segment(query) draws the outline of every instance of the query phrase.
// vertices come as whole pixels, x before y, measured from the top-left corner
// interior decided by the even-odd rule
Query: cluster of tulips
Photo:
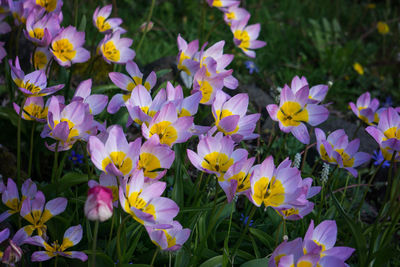
[[[23,100],[13,104],[19,119],[18,130],[18,146],[20,146],[20,129],[21,119],[43,124],[41,135],[47,148],[54,152],[54,166],[50,183],[58,184],[61,172],[57,154],[82,144],[95,170],[88,169],[87,197],[84,207],[85,218],[96,222],[96,226],[114,216],[117,209],[143,226],[152,242],[162,251],[179,251],[190,237],[193,230],[175,220],[181,208],[176,201],[165,196],[167,182],[163,180],[174,164],[184,164],[184,153],[202,178],[204,173],[216,179],[217,187],[222,188],[229,204],[243,194],[254,207],[272,208],[285,220],[301,220],[314,210],[314,203],[309,200],[320,192],[321,186],[313,186],[313,177],[302,178],[301,169],[288,158],[276,165],[273,156],[268,156],[260,163],[246,149],[238,148],[242,142],[262,138],[254,132],[262,114],[248,114],[249,98],[246,93],[228,94],[223,89],[235,90],[239,83],[229,66],[235,55],[224,54],[224,40],[207,47],[207,42],[199,48],[199,39],[188,42],[180,35],[176,38],[178,50],[176,65],[185,81],[183,86],[169,80],[164,88],[156,88],[157,76],[153,70],[146,78],[134,60],[135,52],[131,47],[133,40],[122,36],[128,32],[121,27],[122,18],[110,18],[112,5],[97,8],[93,15],[93,24],[104,37],[98,45],[94,56],[84,47],[85,33],[72,26],[63,27],[62,0],[0,1],[5,12],[0,17],[0,33],[4,34],[12,30],[5,20],[8,15],[13,15],[15,25],[23,30],[25,36],[34,46],[31,57],[32,73],[22,69],[18,56],[8,61],[11,77]],[[67,210],[68,198],[58,197],[46,202],[45,195],[31,178],[21,183],[20,148],[18,154],[18,172],[16,182],[10,178],[0,184],[3,204],[8,209],[0,215],[1,222],[19,215],[19,229],[10,239],[10,228],[0,231],[0,242],[4,242],[6,249],[0,256],[3,263],[14,265],[23,257],[23,245],[30,244],[39,248],[30,255],[30,261],[44,261],[62,256],[86,261],[88,257],[84,252],[67,250],[81,241],[83,230],[81,224],[67,228],[61,244],[48,235],[46,222]],[[267,105],[266,110],[284,134],[290,133],[303,144],[310,145],[310,135],[306,123],[314,127],[327,120],[329,112],[323,101],[328,92],[328,85],[310,86],[305,77],[296,77],[281,90],[279,104]],[[304,238],[282,243],[273,251],[268,266],[345,266],[354,249],[346,247],[334,247],[338,230],[334,221],[322,221],[315,229],[312,221]],[[399,110],[391,107],[378,109],[379,102],[365,92],[351,108],[356,116],[369,125],[366,130],[377,141],[386,160],[400,160],[400,123]],[[63,68],[71,68],[73,64],[89,61],[93,64],[99,58],[110,64],[123,64],[127,73],[115,71],[108,74],[110,81],[123,91],[112,96],[92,93],[92,79],[81,81],[69,98],[70,83],[49,86],[54,63]],[[371,160],[369,154],[358,151],[360,140],[350,140],[342,128],[327,135],[321,129],[315,128],[317,149],[323,161],[346,170],[353,176],[359,175],[355,168]],[[207,0],[209,5],[220,9],[234,36],[234,42],[248,57],[255,57],[255,50],[267,44],[257,39],[260,31],[260,24],[247,25],[251,14],[239,6],[241,1],[227,0]],[[115,114],[123,108],[129,115],[125,128],[130,127],[138,130],[142,135],[134,140],[128,140],[123,126],[100,121],[100,113]],[[196,125],[195,118],[199,111],[209,107],[214,121],[211,125]],[[183,150],[181,145],[189,140],[196,140],[197,150]],[[5,43],[0,43],[0,59],[6,57]],[[175,169],[175,176],[182,175],[182,171]],[[63,89],[64,95],[55,95]]]

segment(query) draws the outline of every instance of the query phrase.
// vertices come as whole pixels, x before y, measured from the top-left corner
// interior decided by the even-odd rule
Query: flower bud
[[[10,266],[14,266],[14,264],[20,261],[22,257],[23,252],[21,248],[15,244],[11,239],[9,242],[9,245],[4,252],[2,259],[1,259],[3,264],[4,263]]]
[[[88,193],[88,197],[85,203],[84,211],[86,217],[90,220],[97,220],[102,222],[108,219],[112,216],[113,208],[112,202],[113,198],[111,189],[103,186],[98,185],[89,189]]]

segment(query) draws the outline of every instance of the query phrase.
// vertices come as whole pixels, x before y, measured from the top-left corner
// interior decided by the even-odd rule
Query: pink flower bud
[[[14,266],[14,264],[20,261],[22,257],[23,252],[21,248],[15,244],[11,239],[9,242],[9,245],[4,252],[2,259],[1,259],[3,264],[4,263],[11,266]]]
[[[108,219],[112,216],[113,208],[112,202],[113,198],[112,194],[112,190],[106,187],[98,185],[89,189],[88,193],[88,197],[85,203],[84,211],[86,217],[90,220],[98,220],[102,222]]]

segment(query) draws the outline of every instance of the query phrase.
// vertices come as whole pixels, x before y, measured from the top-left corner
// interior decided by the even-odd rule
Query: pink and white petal
[[[30,179],[27,179],[22,185],[21,190],[22,196],[24,196],[29,198],[33,198],[35,196],[37,191],[37,187],[35,183]]]
[[[166,183],[164,182],[155,182],[144,188],[143,190],[140,194],[140,196],[144,201],[148,202],[152,200],[153,198],[160,197],[163,193],[164,192],[166,187]]]
[[[296,102],[298,103],[303,107],[305,106],[309,99],[309,90],[308,86],[302,86],[295,94]],[[292,90],[293,92],[293,89]]]
[[[256,40],[258,38],[261,27],[259,23],[251,25],[250,25],[245,28],[245,31],[249,34],[250,38],[250,40]]]
[[[337,235],[337,229],[336,222],[332,220],[326,220],[322,222],[313,230],[312,240],[319,242],[318,243],[318,244],[322,244],[324,245],[326,250],[330,249],[331,248],[335,246]]]
[[[197,168],[198,170],[202,171],[204,170],[201,166],[203,159],[197,154],[193,151],[189,149],[187,149],[187,155],[189,159],[193,166]]]
[[[294,94],[290,88],[285,84],[281,92],[280,97],[280,106],[279,104],[280,108],[284,103],[288,101],[292,102],[296,102],[296,98]]]
[[[66,207],[68,202],[66,198],[60,197],[49,201],[45,206],[45,208],[42,217],[42,222],[44,223],[52,217],[57,215],[65,211]]]
[[[356,105],[357,103],[357,107],[365,107],[365,108],[369,106],[370,102],[370,94],[371,93],[367,92],[363,94],[357,99]]]
[[[66,249],[77,244],[81,241],[83,232],[82,227],[81,225],[77,225],[75,226],[69,227],[64,234],[62,246]]]
[[[225,77],[223,81],[224,82],[224,86],[228,88],[229,89],[233,90],[237,88],[239,84],[238,80],[234,77],[231,75],[226,77]]]
[[[114,84],[118,87],[126,91],[128,91],[128,86],[132,83],[134,83],[134,81],[128,76],[124,74],[117,72],[111,72],[110,74],[109,72],[109,77]]]
[[[328,119],[329,113],[328,109],[323,106],[314,104],[309,104],[306,107],[307,112],[308,110],[308,123],[313,126],[316,126]]]
[[[145,81],[145,86],[147,82],[149,85],[149,91],[151,91],[151,90],[155,85],[157,80],[157,76],[155,72],[153,70],[148,76]]]
[[[279,110],[279,107],[277,105],[273,104],[269,104],[266,108],[269,114],[272,119],[272,120],[277,121],[278,121],[277,114]]]
[[[345,152],[349,155],[352,156],[358,151],[360,143],[360,140],[357,138],[355,139],[348,143],[348,144],[344,151]]]
[[[238,115],[231,115],[220,120],[218,124],[218,128],[222,128],[225,132],[231,132],[235,130],[237,126],[240,119],[240,116]]]
[[[152,199],[149,204],[153,205],[155,209],[156,215],[156,219],[157,223],[168,223],[172,222],[174,217],[178,214],[179,210],[179,206],[172,200],[168,198],[162,197],[158,197]]]
[[[126,69],[129,74],[132,78],[137,77],[142,78],[143,76],[144,75],[140,72],[139,68],[136,63],[132,61],[128,61],[126,65]]]
[[[320,84],[322,85],[317,85],[312,87],[310,90],[310,95],[312,99],[317,101],[317,103],[318,103],[322,102],[325,98],[329,88],[327,85],[324,85]]]
[[[104,171],[102,164],[103,160],[109,156],[105,153],[105,148],[103,142],[102,142],[95,136],[90,136],[89,139],[88,146],[91,157],[91,160],[98,169]]]
[[[76,49],[76,53],[75,56],[72,60],[73,63],[80,63],[87,62],[90,58],[90,52],[87,50],[81,47],[79,47]]]
[[[249,98],[247,93],[243,93],[241,94],[237,94],[231,98],[224,104],[223,108],[224,110],[226,109],[232,112],[233,114],[243,116],[246,114],[249,101]]]
[[[95,95],[91,95],[87,98],[85,102],[88,103],[92,114],[95,115],[97,115],[101,113],[107,105],[108,101],[108,96],[104,95],[96,94]]]
[[[84,99],[85,99],[90,95],[91,91],[92,83],[92,79],[88,79],[86,80],[81,82],[78,86],[75,92],[74,97],[80,97]]]
[[[310,140],[310,137],[306,126],[304,125],[306,124],[301,123],[300,125],[291,129],[291,132],[297,140],[298,139],[301,143],[305,144],[309,144]]]
[[[378,144],[380,144],[385,137],[385,136],[377,127],[373,126],[368,126],[365,130],[373,137]]]
[[[173,127],[177,130],[178,134],[178,138],[175,141],[175,143],[180,143],[185,142],[192,136],[192,132],[191,134],[190,129],[193,124],[193,117],[180,117],[174,124],[173,122]]]
[[[44,251],[36,251],[32,254],[31,259],[31,261],[35,262],[39,262],[46,261],[54,257],[55,256],[49,256],[48,252]]]
[[[258,49],[263,47],[267,45],[268,44],[264,41],[258,40],[252,40],[250,43],[249,49]]]
[[[88,259],[88,257],[84,252],[74,251],[68,251],[68,254],[65,254],[64,256],[69,258],[78,259],[84,262]]]
[[[371,155],[367,153],[363,152],[358,152],[354,154],[354,158],[355,160],[353,164],[353,167],[357,167],[367,162],[371,159]]]
[[[2,222],[15,213],[9,210],[7,211],[6,211],[0,214],[0,222]]]

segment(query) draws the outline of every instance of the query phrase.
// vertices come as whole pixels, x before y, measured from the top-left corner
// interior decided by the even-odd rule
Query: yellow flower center
[[[397,128],[399,127],[392,127],[388,129],[387,129],[384,133],[385,136],[383,141],[385,141],[392,138],[399,139],[400,141],[400,129]]]
[[[130,209],[130,207],[133,207],[140,210],[153,216],[154,220],[156,219],[155,209],[154,205],[151,204],[147,205],[147,203],[144,199],[140,197],[142,190],[138,192],[134,192],[128,197],[128,201],[125,204],[125,210],[128,210],[135,220],[142,224],[144,223],[144,221],[138,218]]]
[[[208,81],[198,81],[200,87],[199,91],[200,90],[202,94],[202,98],[199,102],[203,104],[209,102],[211,97],[212,91],[213,93],[213,89],[212,87]]]
[[[26,120],[32,120],[31,116],[38,119],[45,119],[47,118],[48,108],[43,108],[33,103],[32,103],[29,105],[24,107],[24,113],[23,115]]]
[[[34,55],[34,59],[35,69],[44,69],[47,63],[47,59],[46,54],[41,51],[36,51]]]
[[[52,48],[54,56],[64,62],[69,61],[70,61],[75,58],[76,54],[76,50],[74,50],[73,44],[67,39],[61,39],[54,42],[53,41]]]
[[[57,6],[57,0],[36,0],[36,4],[41,6],[44,7],[47,12],[51,12],[55,10]]]
[[[231,135],[235,133],[239,130],[239,126],[237,125],[235,129],[232,131],[228,132],[224,129],[221,127],[219,125],[220,120],[226,117],[234,115],[230,110],[226,110],[226,108],[224,111],[223,109],[221,113],[220,110],[216,110],[217,118],[215,118],[216,122],[217,123],[215,123],[219,131],[224,133],[226,135]]]
[[[42,39],[44,35],[44,29],[40,28],[36,28],[30,31],[29,32],[29,36],[33,37],[31,38],[35,38],[41,40],[42,40]]]
[[[101,46],[101,48],[102,54],[109,60],[114,62],[118,62],[120,59],[120,52],[116,47],[113,41],[109,41],[105,43]]]
[[[234,161],[233,159],[228,157],[225,153],[217,152],[213,152],[209,154],[208,154],[204,157],[204,161],[200,164],[204,169],[220,173],[221,174],[219,178],[220,181],[223,181],[223,176],[225,173],[229,168],[229,167],[233,165]]]
[[[111,27],[109,23],[107,22],[105,22],[105,18],[103,16],[99,16],[96,21],[96,25],[100,32],[103,32],[109,30]]]
[[[281,182],[274,177],[272,177],[271,181],[266,177],[262,177],[255,183],[254,188],[253,199],[259,206],[263,202],[265,206],[278,207],[284,202],[285,198],[284,194],[285,190]]]
[[[102,163],[102,167],[103,171],[105,171],[107,166],[111,163],[113,163],[116,167],[124,176],[128,174],[129,174],[132,169],[133,163],[131,158],[127,157],[125,153],[121,151],[115,151],[110,153],[109,157],[103,159]]]
[[[298,102],[286,101],[279,110],[277,114],[277,117],[282,124],[286,127],[291,126],[296,126],[300,125],[301,122],[307,122],[308,120],[308,112],[306,109],[302,109],[301,105]]]
[[[167,121],[163,121],[153,125],[150,129],[150,137],[155,134],[159,135],[160,143],[162,144],[166,144],[170,146],[176,141],[178,137],[178,133],[175,128],[171,125],[171,122]]]
[[[140,156],[138,165],[138,169],[143,169],[144,175],[146,177],[153,179],[157,177],[158,173],[158,172],[161,168],[161,164],[159,159],[154,155],[150,153],[141,153]]]
[[[335,151],[339,153],[341,157],[343,162],[343,166],[346,167],[352,167],[354,164],[355,159],[350,157],[350,155],[345,152],[344,153],[344,149],[336,149]],[[337,164],[336,160],[335,161]]]
[[[235,180],[238,182],[236,192],[242,192],[247,190],[251,187],[250,182],[250,175],[246,175],[246,173],[244,172],[238,172],[240,173],[236,174],[229,178],[229,180]]]
[[[234,38],[241,41],[239,48],[243,49],[243,50],[247,51],[250,46],[250,38],[249,34],[245,31],[240,30],[236,30],[234,33]]]

